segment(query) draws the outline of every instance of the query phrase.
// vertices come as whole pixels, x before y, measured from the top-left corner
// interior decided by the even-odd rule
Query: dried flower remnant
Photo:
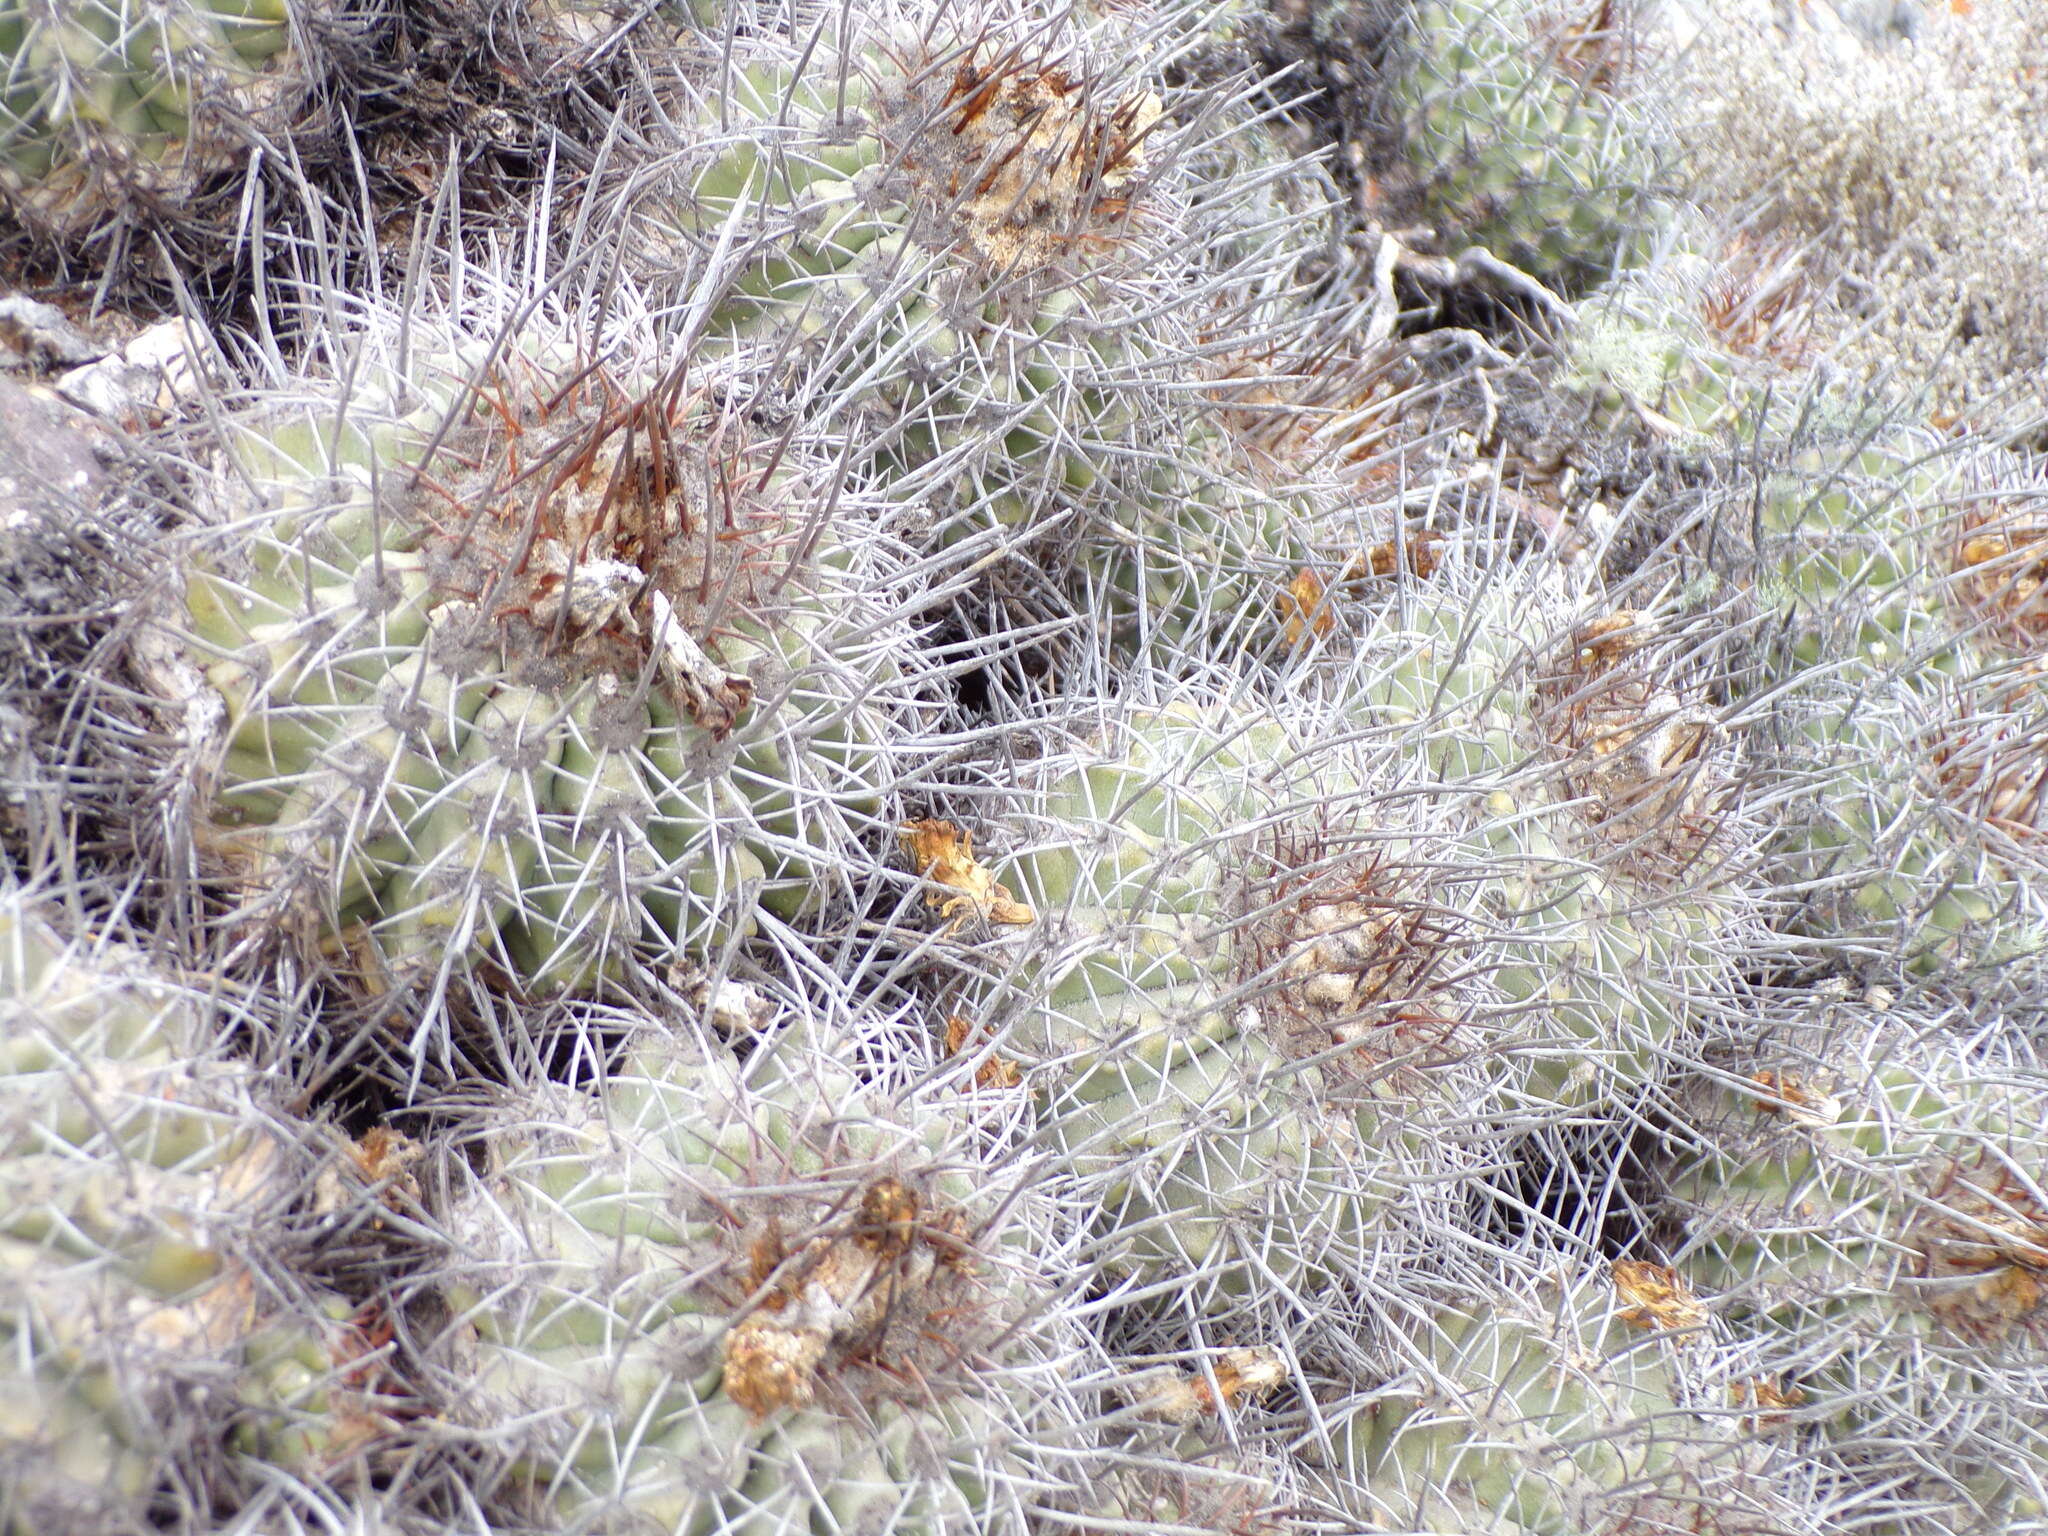
[[[946,1020],[944,1042],[948,1057],[982,1053],[992,1038],[986,1026],[975,1023],[955,1014]],[[974,1081],[977,1088],[1011,1089],[1021,1085],[1021,1071],[1014,1060],[989,1051],[976,1065]]]
[[[1015,900],[1005,886],[973,855],[971,835],[945,820],[927,819],[905,824],[899,835],[906,854],[919,876],[944,890],[927,891],[925,902],[957,927],[971,915],[985,922],[1002,925],[1026,925],[1036,921],[1032,908]]]
[[[1761,1433],[1786,1425],[1792,1411],[1807,1401],[1807,1393],[1797,1386],[1771,1377],[1750,1377],[1731,1383],[1729,1390],[1731,1404],[1737,1408],[1751,1410],[1740,1421],[1748,1433]]]
[[[1727,735],[1713,711],[1687,699],[1666,675],[1660,648],[1651,646],[1663,629],[1654,615],[1624,608],[1587,622],[1571,633],[1565,659],[1538,682],[1539,727],[1565,762],[1567,786],[1590,820],[1625,833],[1652,831],[1673,853],[1693,853],[1714,835],[1728,785],[1713,763],[1713,750]]]
[[[1444,536],[1432,530],[1418,528],[1405,530],[1400,538],[1381,541],[1348,561],[1339,580],[1347,583],[1384,578],[1403,570],[1417,578],[1426,580],[1435,574],[1440,564],[1439,548],[1444,542]]]
[[[170,625],[177,656],[157,676],[167,703],[184,700],[196,671],[225,707],[205,757],[201,851],[242,900],[234,924],[252,946],[290,937],[373,996],[424,986],[562,993],[616,976],[647,948],[702,957],[766,906],[792,912],[848,866],[859,817],[878,809],[881,730],[899,661],[858,627],[885,618],[883,589],[819,556],[837,547],[820,495],[828,470],[802,450],[751,435],[707,379],[586,365],[576,343],[537,323],[479,361],[482,342],[448,323],[372,314],[362,337],[364,384],[342,400],[265,407],[230,421],[237,464],[266,507],[195,551]],[[214,482],[231,512],[242,494],[223,473]],[[774,689],[769,709],[754,701],[755,675]]]
[[[2017,652],[2039,652],[2048,648],[2048,510],[2036,510],[2032,516],[2017,516],[1996,507],[1965,514],[1953,548],[1954,590],[1966,609],[2000,645]]]
[[[1672,1268],[1645,1261],[1616,1260],[1609,1271],[1618,1297],[1624,1304],[1619,1316],[1636,1327],[1654,1330],[1699,1329],[1709,1324],[1709,1314],[1683,1277]]]
[[[917,1192],[897,1178],[883,1177],[867,1186],[848,1229],[820,1236],[791,1255],[782,1252],[779,1234],[771,1231],[755,1243],[751,1256],[757,1291],[767,1288],[756,1309],[736,1323],[726,1338],[724,1393],[758,1418],[784,1408],[805,1408],[816,1400],[819,1373],[833,1352],[878,1351],[891,1308],[924,1290],[938,1266],[954,1249],[942,1221],[928,1228]]]
[[[1304,566],[1279,596],[1277,603],[1287,645],[1299,649],[1315,638],[1326,636],[1334,630],[1334,617],[1326,598],[1325,588],[1313,571]]]
[[[951,209],[965,247],[981,262],[999,270],[1050,265],[1073,243],[1112,238],[1114,224],[1127,216],[1145,168],[1145,144],[1164,117],[1159,96],[1139,91],[1109,100],[1102,86],[1048,60],[1026,58],[1010,47],[985,58],[977,45],[954,70],[941,98],[919,105],[950,131],[917,134],[912,153],[931,157],[928,164],[905,154],[901,163],[935,193],[934,206]]]
[[[359,1139],[345,1144],[346,1172],[332,1163],[315,1180],[314,1208],[323,1215],[341,1211],[352,1202],[353,1194],[345,1185],[353,1184],[374,1192],[384,1206],[397,1213],[422,1210],[423,1192],[414,1170],[426,1155],[423,1145],[403,1133],[382,1125],[369,1128]]]
[[[1146,1384],[1132,1393],[1133,1406],[1146,1417],[1181,1426],[1191,1425],[1244,1403],[1262,1400],[1287,1380],[1286,1364],[1276,1349],[1261,1347],[1226,1350],[1208,1369],[1173,1375]]]
[[[1926,1303],[1951,1327],[1996,1340],[2022,1325],[2037,1326],[2042,1302],[2048,1298],[2048,1208],[2033,1182],[1996,1153],[1986,1150],[1970,1160],[1951,1160],[1927,1191],[1931,1205],[1916,1224],[1914,1240],[1922,1258],[1921,1277]]]
[[[1250,866],[1252,880],[1243,897],[1258,914],[1246,925],[1242,981],[1257,985],[1259,1012],[1293,1056],[1318,1055],[1340,1045],[1352,1048],[1331,1061],[1329,1070],[1354,1081],[1385,1083],[1455,1060],[1458,1020],[1440,1011],[1433,1001],[1446,984],[1445,960],[1459,938],[1454,915],[1428,899],[1421,875],[1403,868],[1378,849],[1337,853],[1321,838],[1279,834]]]
[[[1758,1109],[1766,1113],[1782,1116],[1792,1124],[1809,1129],[1823,1129],[1841,1120],[1844,1108],[1840,1099],[1809,1082],[1791,1074],[1767,1070],[1752,1075],[1750,1081],[1763,1091],[1753,1101]]]

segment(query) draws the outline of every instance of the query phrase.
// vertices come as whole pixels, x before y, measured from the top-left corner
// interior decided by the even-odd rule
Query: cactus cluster
[[[12,0],[0,12],[0,198],[13,213],[75,237],[124,212],[131,200],[170,204],[193,195],[204,178],[247,156],[254,135],[273,134],[288,126],[311,83],[303,61],[301,29],[313,16],[272,0],[174,0],[146,7],[106,0]]]
[[[289,1126],[273,1102],[277,1084],[222,1056],[212,1037],[228,1012],[187,981],[158,973],[141,953],[121,943],[64,937],[32,894],[10,888],[0,906],[0,991],[6,1016],[0,1087],[0,1342],[0,1530],[143,1530],[153,1507],[204,1508],[204,1479],[219,1461],[265,1464],[276,1472],[322,1476],[357,1458],[386,1428],[379,1369],[356,1306],[294,1263],[284,1221],[315,1175],[320,1138]],[[331,1174],[330,1215],[350,1202],[340,1175]]]
[[[1411,9],[1406,45],[1398,49],[1389,93],[1396,120],[1403,125],[1406,173],[1418,187],[1420,209],[1448,250],[1476,244],[1548,281],[1579,289],[1641,258],[1653,218],[1659,167],[1649,105],[1636,87],[1632,8],[1622,3],[1554,7],[1514,0],[1427,0]]]
[[[1666,129],[1718,86],[1697,73],[1744,20],[1578,4],[1116,5],[504,6],[461,57],[414,45],[450,23],[410,6],[354,33],[346,77],[382,82],[364,123],[459,119],[421,209],[388,207],[391,135],[364,134],[359,215],[375,251],[271,243],[267,177],[331,199],[295,132],[324,12],[0,0],[0,178],[42,216],[143,218],[148,199],[246,197],[254,284],[240,308],[187,307],[221,344],[105,466],[128,557],[0,614],[0,719],[36,722],[36,836],[6,840],[0,954],[0,1530],[724,1536],[1393,1530],[1456,1536],[2040,1536],[2048,1531],[2045,786],[2048,505],[2024,436],[1859,368],[1849,309],[1886,334],[1882,199],[1833,187],[1858,220],[1788,255],[1813,174],[1739,196],[1697,163],[1727,117],[1683,122],[1692,186],[1662,181]],[[553,80],[478,150],[480,59],[506,82]],[[481,201],[457,160],[521,143],[538,167]],[[39,679],[91,674],[78,700],[31,699]],[[0,539],[0,600],[35,575]],[[21,662],[62,621],[63,666]],[[76,608],[115,631],[87,660]],[[1345,159],[1296,154],[1338,123]]]
[[[1729,1401],[1707,1313],[1664,1268],[1640,1261],[1618,1261],[1604,1269],[1577,1269],[1562,1261],[1473,1306],[1449,1308],[1431,1320],[1412,1345],[1414,1357],[1346,1426],[1347,1467],[1361,1496],[1358,1514],[1392,1529],[1474,1533],[1619,1532],[1696,1518],[1704,1530],[1794,1529],[1742,1521],[1797,1518],[1790,1499],[1772,1498],[1757,1452],[1738,1417],[1718,1411]]]
[[[241,890],[243,914],[384,989],[459,980],[490,966],[530,993],[577,989],[617,974],[640,948],[705,956],[754,930],[757,909],[787,918],[823,905],[895,773],[890,739],[916,683],[901,663],[884,546],[849,536],[864,511],[801,452],[755,436],[705,380],[627,379],[530,334],[502,347],[412,334],[400,355],[389,333],[363,332],[336,383],[287,408],[264,406],[235,417],[219,484],[254,501],[195,557],[167,620],[186,685],[219,704],[219,754],[203,838]]]

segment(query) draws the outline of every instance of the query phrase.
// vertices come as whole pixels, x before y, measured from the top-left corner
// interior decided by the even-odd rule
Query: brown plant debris
[[[1566,787],[1589,821],[1631,837],[1649,835],[1659,851],[1683,857],[1695,854],[1713,837],[1730,788],[1713,751],[1727,737],[1714,712],[1686,696],[1659,644],[1663,626],[1651,614],[1623,608],[1581,624],[1558,650],[1558,661],[1538,680],[1536,717],[1540,730],[1563,761]]]
[[[937,910],[957,928],[970,914],[984,922],[1005,925],[1025,925],[1036,921],[1031,907],[1019,901],[973,856],[971,835],[946,820],[927,819],[906,823],[898,834],[905,852],[919,876],[943,889],[926,892],[926,906]]]
[[[946,1020],[944,1043],[948,1056],[958,1056],[980,1051],[992,1038],[987,1028],[955,1014]],[[1021,1085],[1021,1072],[1015,1061],[990,1051],[976,1066],[974,1082],[977,1088],[1011,1089]]]
[[[360,1193],[373,1193],[383,1206],[399,1214],[422,1209],[423,1193],[414,1170],[424,1157],[424,1147],[402,1132],[381,1125],[371,1127],[359,1139],[345,1143],[341,1159],[329,1163],[315,1179],[314,1208],[319,1215],[330,1215],[345,1209]]]
[[[956,1212],[926,1212],[918,1193],[900,1179],[886,1175],[868,1183],[850,1220],[832,1225],[793,1251],[787,1250],[773,1222],[756,1235],[748,1253],[755,1307],[733,1325],[726,1339],[723,1385],[726,1395],[756,1417],[810,1406],[817,1399],[822,1375],[834,1360],[858,1353],[878,1359],[891,1316],[918,1310],[939,1275],[965,1276],[971,1268],[960,1261],[966,1245]]]
[[[1625,1303],[1619,1315],[1635,1327],[1658,1330],[1696,1329],[1708,1325],[1709,1313],[1677,1270],[1646,1261],[1617,1259],[1609,1272],[1619,1298]]]
[[[1347,562],[1340,579],[1347,583],[1388,577],[1403,569],[1418,579],[1429,579],[1440,566],[1439,546],[1444,542],[1444,536],[1432,530],[1417,528],[1406,530],[1401,538],[1385,540],[1373,545]]]
[[[584,368],[565,388],[555,371],[512,356],[501,363],[437,453],[418,470],[399,510],[418,531],[429,579],[446,600],[440,610],[443,647],[481,646],[498,652],[511,682],[555,691],[576,677],[635,677],[654,669],[679,709],[715,739],[724,739],[752,702],[754,683],[721,667],[712,653],[734,619],[772,625],[804,582],[802,555],[811,508],[792,474],[773,482],[774,446],[749,444],[722,404],[667,382],[630,397],[602,369]]]
[[[1285,1363],[1277,1350],[1265,1346],[1227,1350],[1207,1369],[1155,1378],[1133,1392],[1133,1405],[1145,1416],[1175,1425],[1191,1425],[1241,1403],[1260,1400],[1281,1386],[1287,1378]]]
[[[1380,849],[1339,847],[1327,834],[1278,833],[1248,861],[1241,901],[1252,913],[1242,950],[1247,960],[1242,982],[1260,987],[1259,1010],[1290,1054],[1300,1058],[1350,1046],[1327,1067],[1336,1075],[1390,1092],[1415,1084],[1414,1073],[1445,1065],[1463,1054],[1455,1040],[1460,1021],[1433,1005],[1448,980],[1445,960],[1460,940],[1455,915],[1427,898],[1421,876],[1392,862]]]
[[[1075,245],[1114,240],[1144,173],[1146,143],[1163,119],[1162,101],[1148,90],[1119,94],[1066,65],[1012,48],[989,49],[973,45],[946,76],[935,100],[917,99],[908,120],[922,130],[936,118],[946,132],[920,131],[900,163],[927,185],[932,206],[951,210],[961,245],[980,262],[1000,270],[1047,267]]]

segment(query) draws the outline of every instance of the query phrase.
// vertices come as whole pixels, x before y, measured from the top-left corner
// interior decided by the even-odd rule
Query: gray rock
[[[0,348],[11,349],[26,366],[40,370],[75,366],[94,361],[108,350],[81,333],[56,307],[16,294],[0,296]]]
[[[95,450],[104,434],[85,416],[46,392],[27,387],[0,373],[0,549],[14,542],[20,530],[50,517],[66,517],[79,508],[95,505],[105,488],[106,473]]]

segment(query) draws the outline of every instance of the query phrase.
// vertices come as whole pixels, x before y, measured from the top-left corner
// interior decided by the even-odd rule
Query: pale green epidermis
[[[1352,708],[1373,724],[1408,731],[1418,779],[1468,802],[1477,820],[1456,863],[1476,873],[1466,887],[1478,921],[1474,941],[1507,1007],[1503,1091],[1526,1107],[1587,1105],[1628,1091],[1654,1076],[1689,1018],[1691,996],[1706,996],[1731,963],[1724,932],[1734,908],[1692,879],[1676,892],[1606,862],[1596,807],[1561,802],[1539,775],[1544,747],[1532,739],[1532,675],[1542,609],[1516,588],[1504,587],[1464,605],[1417,606],[1390,617],[1380,639],[1392,657],[1363,687]]]
[[[1787,622],[1788,641],[1765,675],[1799,732],[1790,761],[1813,782],[1814,811],[1780,844],[1805,879],[1823,878],[1844,894],[1809,915],[1829,935],[1879,934],[1916,970],[1927,971],[1958,957],[2000,961],[2042,947],[2041,913],[1965,812],[1927,781],[1928,745],[1914,733],[1961,725],[1973,679],[1996,676],[1989,651],[1969,630],[1973,615],[1944,588],[1953,578],[1944,567],[1963,495],[1943,458],[1861,425],[1854,402],[1801,399],[1789,388],[1765,422],[1766,393],[1717,353],[1697,322],[1685,323],[1653,294],[1588,306],[1566,381],[1580,387],[1625,389],[1639,401],[1703,432],[1741,415],[1777,461],[1754,498],[1758,567],[1752,578],[1755,598]],[[1792,431],[1834,444],[1787,449]]]
[[[1730,964],[1725,931],[1729,910],[1710,896],[1670,897],[1561,853],[1541,830],[1505,818],[1474,852],[1511,858],[1514,869],[1490,887],[1486,915],[1500,925],[1489,946],[1497,960],[1490,974],[1505,1002],[1513,1038],[1504,1055],[1513,1070],[1506,1091],[1534,1106],[1575,1106],[1602,1102],[1656,1078],[1687,1026],[1695,998],[1705,1004]]]
[[[1327,1080],[1324,1069],[1292,1059],[1257,1011],[1273,999],[1236,995],[1236,972],[1246,962],[1225,905],[1235,845],[1293,756],[1283,728],[1273,718],[1192,707],[1164,709],[1129,723],[1117,753],[1049,784],[1037,806],[1052,836],[997,872],[1038,913],[1037,956],[984,1006],[1011,1018],[1012,1039],[1051,1072],[1040,1110],[1072,1173],[1090,1184],[1111,1261],[1152,1276],[1193,1271],[1236,1292],[1275,1276],[1283,1287],[1301,1284],[1353,1250],[1398,1180],[1376,1178],[1373,1169],[1420,1153],[1420,1135],[1402,1106]]]
[[[779,1045],[743,1068],[721,1051],[703,1059],[660,1047],[633,1056],[607,1086],[606,1095],[536,1131],[518,1127],[495,1137],[490,1181],[452,1221],[458,1234],[505,1222],[517,1238],[484,1239],[486,1284],[455,1271],[448,1297],[477,1337],[475,1361],[465,1370],[470,1405],[493,1436],[516,1417],[527,1428],[516,1470],[577,1527],[609,1510],[665,1532],[768,1532],[897,1515],[919,1530],[970,1518],[984,1495],[971,1472],[996,1426],[991,1412],[968,1397],[909,1406],[882,1399],[867,1417],[843,1414],[829,1396],[757,1419],[724,1392],[721,1341],[747,1299],[749,1235],[774,1212],[793,1244],[805,1240],[813,1223],[859,1199],[861,1180],[942,1154],[949,1124],[934,1117],[921,1129],[864,1115],[870,1101],[856,1080],[835,1066],[782,1060]],[[966,1206],[980,1194],[963,1172],[935,1175],[922,1198]],[[1009,1282],[983,1277],[984,1299]]]
[[[1279,623],[1281,596],[1315,549],[1313,499],[1262,487],[1234,459],[1230,444],[1199,424],[1164,449],[1169,460],[1153,468],[1137,488],[1120,491],[1106,504],[1106,520],[1083,560],[1092,579],[1091,602],[1108,617],[1118,641],[1147,658],[1167,661],[1188,651],[1241,651],[1270,641]]]
[[[1709,1149],[1676,1170],[1669,1187],[1686,1233],[1677,1266],[1697,1292],[1761,1346],[1760,1369],[1778,1372],[1807,1394],[1803,1411],[1855,1435],[1913,1425],[2013,1390],[1999,1372],[2026,1359],[1999,1339],[2031,1306],[1991,1299],[1977,1312],[1966,1294],[1997,1277],[1998,1265],[1947,1273],[1923,1263],[1943,1242],[1989,1240],[2002,1222],[2027,1223],[2026,1186],[2037,1188],[2045,1168],[2036,1143],[2043,1105],[2037,1079],[1955,1052],[1924,1052],[1900,1042],[1862,1080],[1830,1088],[1826,1065],[1715,1092],[1714,1107],[1701,1117]],[[1952,1325],[1941,1309],[1962,1302]]]
[[[1853,1100],[1823,1126],[1801,1122],[1801,1110],[1777,1107],[1782,1093],[1763,1085],[1721,1091],[1718,1146],[1675,1176],[1671,1191],[1700,1235],[1681,1266],[1703,1295],[1729,1295],[1738,1305],[1771,1305],[1815,1282],[1887,1286],[1897,1258],[1894,1227],[1910,1213],[1909,1185],[1914,1173],[1955,1146],[1959,1105],[1954,1096],[1903,1065],[1877,1072],[1861,1102]]]
[[[1351,1421],[1347,1446],[1355,1473],[1369,1493],[1373,1517],[1387,1528],[1489,1536],[1578,1536],[1578,1511],[1603,1493],[1651,1486],[1702,1422],[1679,1407],[1672,1342],[1623,1320],[1611,1285],[1590,1277],[1569,1291],[1501,1297],[1497,1305],[1441,1314],[1419,1342],[1427,1372],[1418,1388],[1400,1389]]]
[[[1808,667],[1842,651],[1817,639],[1813,631],[1833,634],[1870,662],[1932,675],[1955,670],[1958,660],[1954,627],[1943,607],[1933,545],[1943,521],[1941,471],[1889,448],[1873,447],[1851,454],[1802,450],[1764,487],[1760,528],[1766,542],[1765,600],[1791,609],[1802,632],[1795,641],[1795,660]]]
[[[1939,542],[1953,512],[1954,478],[1939,454],[1917,449],[1870,420],[1871,401],[1809,388],[1727,354],[1698,311],[1709,272],[1705,258],[1682,254],[1670,258],[1668,272],[1633,275],[1580,306],[1558,383],[1599,403],[1608,422],[1630,420],[1630,406],[1647,407],[1686,431],[1673,444],[1709,452],[1742,436],[1744,460],[1768,466],[1754,494],[1730,512],[1743,521],[1731,534],[1757,540],[1758,567],[1749,577],[1757,600],[1793,621],[1789,663],[1794,670],[1851,652],[1879,664],[1953,672],[1955,635],[1940,599]]]
[[[247,467],[284,505],[245,545],[235,572],[194,571],[186,583],[192,642],[230,713],[219,805],[247,848],[258,884],[313,879],[338,925],[367,922],[385,960],[399,964],[492,953],[542,988],[582,986],[619,959],[618,947],[643,941],[705,952],[749,931],[757,898],[790,917],[819,897],[817,850],[836,836],[836,819],[874,813],[881,762],[879,709],[839,682],[831,601],[795,592],[767,625],[736,615],[710,652],[724,669],[784,680],[720,743],[668,697],[662,677],[587,676],[563,685],[521,685],[491,636],[478,655],[476,594],[437,589],[420,530],[392,511],[394,493],[456,392],[453,375],[435,375],[403,415],[367,389],[338,427],[330,415],[287,424],[247,444]],[[871,683],[890,662],[860,663]]]
[[[1757,596],[1791,618],[1790,644],[1774,673],[1778,706],[1797,730],[1787,762],[1809,782],[1812,811],[1791,826],[1781,845],[1803,879],[1822,879],[1839,895],[1812,907],[1808,917],[1824,937],[1880,936],[1898,958],[1922,973],[1958,960],[1996,963],[2042,947],[2043,910],[2011,863],[2008,832],[1994,832],[1970,805],[1967,791],[1942,784],[1938,752],[1970,757],[2000,733],[1995,716],[2011,715],[2004,734],[2022,736],[2040,707],[2012,685],[1994,649],[1975,629],[1979,618],[1948,586],[1958,510],[1967,505],[1950,466],[1934,455],[1882,443],[1855,451],[1801,451],[1764,486],[1759,527],[1764,565]],[[2009,754],[1986,767],[2014,766]]]
[[[38,1489],[66,1508],[104,1497],[113,1508],[144,1496],[166,1469],[172,1437],[154,1417],[174,1372],[204,1373],[210,1402],[232,1409],[244,1452],[290,1466],[318,1459],[327,1444],[326,1393],[335,1375],[320,1314],[289,1310],[232,1288],[243,1232],[273,1188],[279,1148],[242,1092],[239,1072],[203,1058],[212,1043],[204,1005],[116,945],[94,950],[60,940],[17,894],[0,901],[0,1002],[6,1045],[0,1052],[0,1405],[0,1451],[17,1471],[35,1469],[9,1491],[28,1501],[0,1512],[0,1525],[34,1507]]]
[[[1423,180],[1425,205],[1447,247],[1475,243],[1544,277],[1576,283],[1643,255],[1657,211],[1649,187],[1655,166],[1628,109],[1594,86],[1557,68],[1532,32],[1535,7],[1523,0],[1424,0],[1412,14],[1413,55],[1395,83],[1395,101],[1408,134],[1406,150],[1413,172]]]
[[[110,142],[121,152],[147,162],[167,161],[181,152],[193,130],[194,102],[213,95],[232,105],[253,93],[267,68],[274,68],[291,43],[286,8],[279,0],[181,0],[145,8],[117,0],[60,0],[47,6],[23,0],[0,0],[0,157],[29,184],[76,158],[85,145]]]

